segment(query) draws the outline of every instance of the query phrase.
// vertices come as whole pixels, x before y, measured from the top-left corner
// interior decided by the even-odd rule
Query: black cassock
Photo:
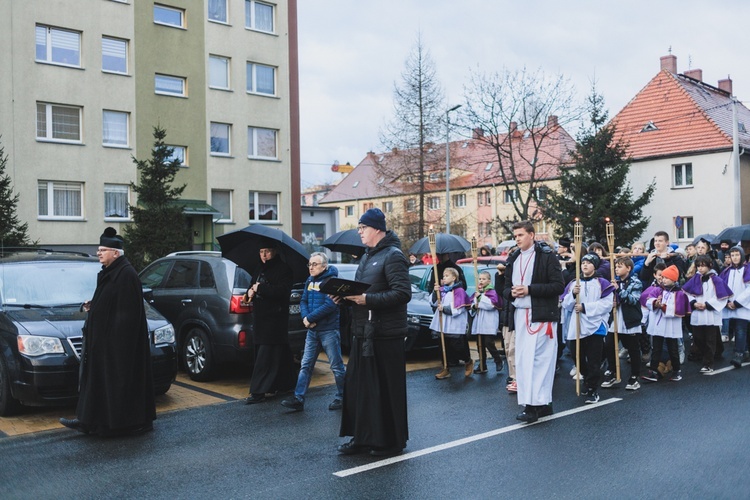
[[[156,417],[150,350],[150,343],[140,281],[135,270],[125,257],[121,256],[98,274],[97,285],[84,329],[84,345],[81,362],[80,394],[77,409],[77,417],[84,424],[99,432],[126,430],[150,424]]]

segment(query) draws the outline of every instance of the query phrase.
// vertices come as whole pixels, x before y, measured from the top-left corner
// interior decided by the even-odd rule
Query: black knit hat
[[[581,261],[583,262],[588,261],[592,263],[594,267],[594,268],[599,269],[598,268],[600,264],[600,260],[599,256],[593,253],[589,253],[582,256]]]
[[[100,237],[100,241],[99,245],[108,248],[123,249],[123,239],[117,232],[113,227],[107,227],[104,232]]]
[[[385,216],[381,210],[377,208],[371,208],[362,215],[359,220],[359,224],[365,225],[381,231],[386,231],[386,223]]]

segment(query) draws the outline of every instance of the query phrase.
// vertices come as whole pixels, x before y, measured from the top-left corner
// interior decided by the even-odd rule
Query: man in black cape
[[[385,216],[379,209],[374,208],[365,212],[359,220],[358,230],[362,241],[368,248],[357,269],[355,281],[371,284],[366,293],[345,298],[352,303],[352,344],[345,379],[343,408],[340,436],[352,436],[351,440],[337,448],[340,454],[368,453],[374,456],[398,455],[405,448],[408,434],[404,338],[407,332],[407,304],[412,297],[407,260],[401,249],[401,242],[394,233],[386,230]]]
[[[150,342],[140,280],[134,268],[124,256],[123,241],[114,228],[108,227],[101,236],[97,255],[103,266],[97,277],[97,286],[92,300],[83,305],[89,313],[84,328],[84,340],[81,358],[80,383],[80,392],[75,419],[59,419],[63,425],[87,434],[94,433],[105,436],[136,434],[152,430],[152,423],[156,416],[150,352]]]

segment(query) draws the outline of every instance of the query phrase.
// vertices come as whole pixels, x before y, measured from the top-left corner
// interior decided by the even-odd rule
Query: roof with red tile
[[[732,148],[732,101],[729,93],[702,82],[681,74],[674,74],[664,68],[613,118],[619,136],[623,139],[631,156],[634,160],[668,156],[705,153]],[[750,147],[750,135],[744,128],[744,124],[750,125],[750,110],[738,103],[738,119],[740,126],[739,140],[741,147]]]
[[[559,166],[571,164],[569,152],[575,147],[575,141],[560,125],[542,131],[546,136],[537,156],[536,167],[531,167],[534,154],[533,135],[516,130],[511,137],[515,169],[510,167],[509,155],[504,155],[505,182],[499,168],[497,153],[481,139],[468,139],[450,142],[451,189],[457,189],[505,184],[512,184],[513,172],[519,182],[527,182],[532,176],[536,180],[551,180],[559,177]],[[382,154],[368,153],[352,172],[318,203],[326,203],[394,196],[417,192],[419,187],[414,175],[409,175],[415,168],[399,168],[399,164],[408,161],[414,150],[404,151],[394,151]],[[443,192],[445,188],[445,144],[429,146],[429,159],[425,171],[426,179],[425,186],[426,192]],[[504,134],[498,138],[506,142],[509,138],[509,134]],[[436,180],[429,182],[430,173]]]

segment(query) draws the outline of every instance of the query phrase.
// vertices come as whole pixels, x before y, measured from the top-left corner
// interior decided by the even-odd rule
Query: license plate
[[[289,306],[289,314],[299,314],[300,312],[300,307],[298,304],[294,304]]]

